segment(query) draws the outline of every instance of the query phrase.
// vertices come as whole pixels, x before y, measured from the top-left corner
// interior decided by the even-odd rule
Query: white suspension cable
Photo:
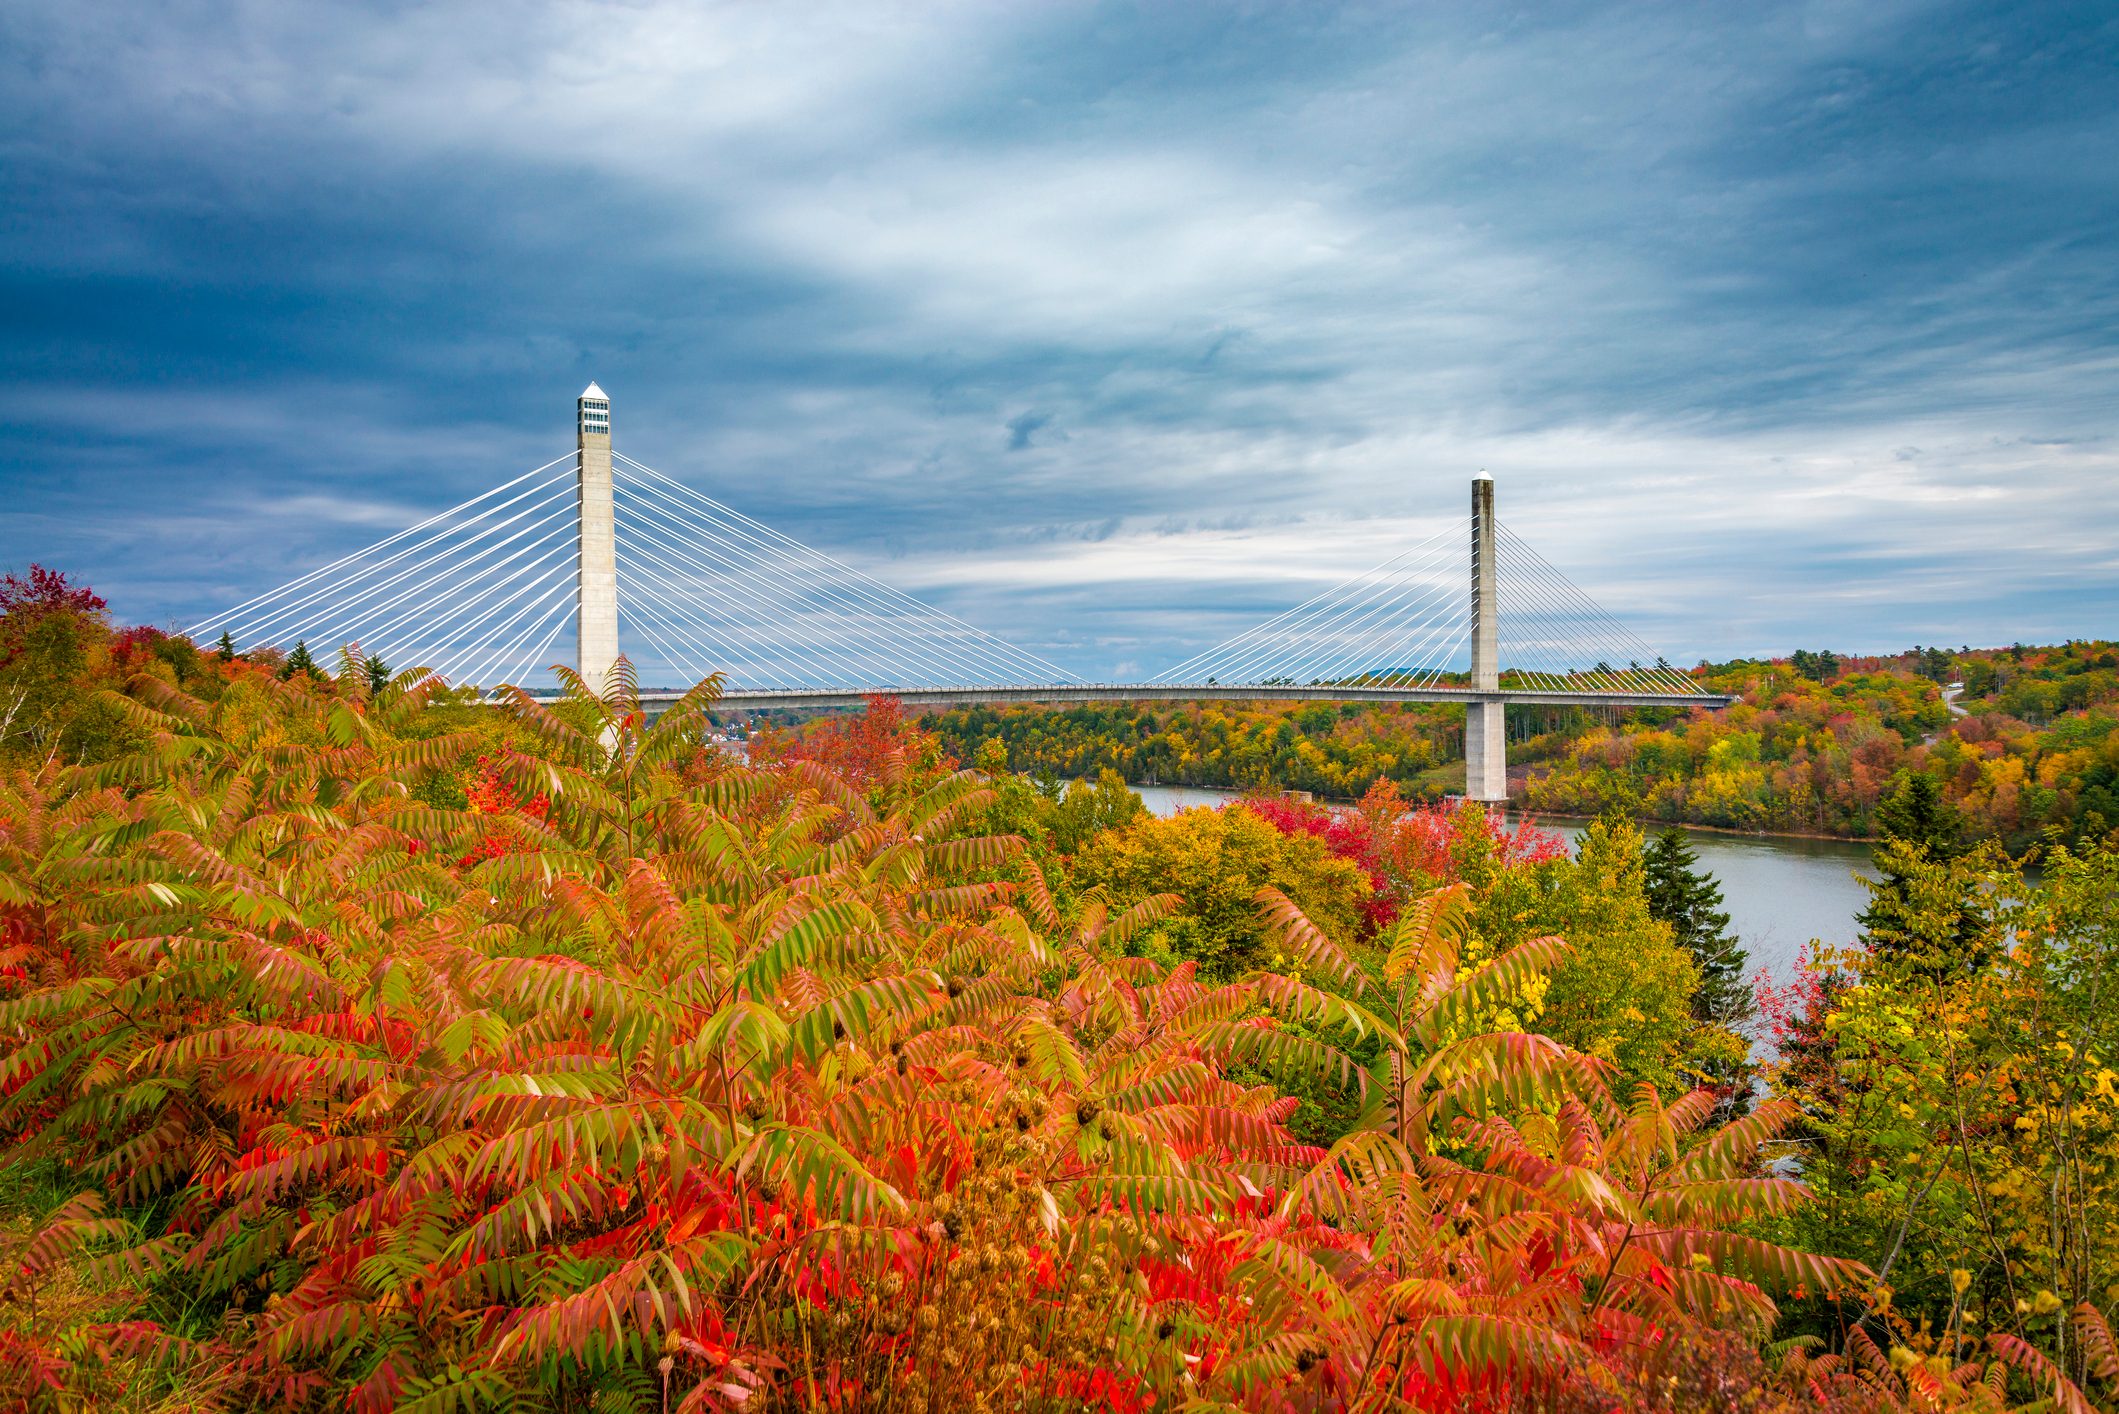
[[[820,642],[810,645],[831,654],[853,674],[852,682],[864,682],[890,674],[876,667],[872,642],[863,642],[863,635],[875,635],[878,628],[837,612],[828,600],[820,603],[814,586],[801,584],[769,564],[761,568],[770,581],[788,590],[793,602],[766,599],[765,584],[760,582],[760,565],[713,548],[711,540],[703,545],[685,545],[684,551],[708,557],[730,569],[732,586],[770,617],[777,618],[777,636],[784,642],[805,643],[820,635],[843,654]],[[684,523],[670,521],[664,512],[664,532],[680,540],[687,532]],[[945,661],[914,653],[923,665]],[[640,515],[649,515],[660,507],[635,506]]]
[[[454,536],[527,499],[533,502],[530,507],[507,519],[489,524],[457,542],[438,536],[413,544],[374,564],[360,566],[334,581],[311,589],[306,596],[269,608],[261,606],[248,617],[229,624],[230,634],[253,643],[288,634],[284,620],[333,594],[346,595],[368,578],[412,556],[427,555],[426,560],[417,559],[380,587],[386,587],[447,558],[518,521],[557,502],[553,491],[567,480],[564,476],[535,485],[446,533]]]
[[[395,604],[419,592],[426,596],[383,625],[363,624],[361,633],[348,632],[343,638],[345,643],[361,643],[363,652],[387,660],[409,657],[430,659],[413,665],[433,669],[435,660],[445,653],[451,634],[448,626],[498,595],[513,592],[524,574],[537,570],[563,553],[567,546],[555,544],[520,570],[497,575],[485,581],[484,590],[474,599],[461,598],[451,592],[452,586],[423,583],[396,597]],[[511,561],[534,552],[538,547],[535,543],[519,552]],[[441,614],[438,619],[421,619],[421,615]],[[331,641],[319,632],[319,642]]]
[[[461,653],[440,673],[447,680],[459,686],[489,687],[501,684],[489,682],[494,673],[516,662],[521,648],[554,616],[573,602],[576,586],[569,574],[539,585],[543,597],[525,601],[506,619],[504,627],[488,633],[486,643]],[[512,634],[496,647],[489,646],[498,633]]]
[[[1425,646],[1433,634],[1449,622],[1453,612],[1463,607],[1457,595],[1438,594],[1419,602],[1420,613],[1408,613],[1399,618],[1396,632],[1376,645],[1372,657],[1379,666],[1384,684],[1391,685],[1403,674],[1404,665],[1395,662],[1410,646],[1414,652]],[[1341,665],[1334,663],[1332,671],[1326,674],[1326,681],[1334,680]]]
[[[1518,607],[1513,616],[1518,622],[1527,621],[1541,631],[1541,661],[1555,668],[1569,683],[1568,690],[1626,692],[1630,687],[1622,677],[1600,668],[1575,666],[1565,654],[1578,640],[1570,636],[1564,623],[1549,620],[1544,610]],[[1519,638],[1513,641],[1518,652],[1526,651]]]
[[[1525,575],[1548,594],[1564,614],[1617,635],[1619,641],[1607,646],[1622,650],[1609,657],[1630,657],[1637,660],[1633,670],[1610,670],[1609,678],[1618,678],[1620,691],[1676,691],[1697,696],[1698,684],[1668,668],[1637,666],[1641,654],[1661,662],[1657,653],[1609,613],[1513,532],[1505,532],[1510,556],[1517,561],[1517,576]]]
[[[479,568],[484,552],[436,579],[422,581],[368,612],[380,616],[411,600],[396,616],[368,628],[369,637],[386,656],[433,649],[443,643],[447,627],[480,611],[495,598],[510,591],[520,570],[509,569],[533,555],[528,568],[534,569],[567,554],[571,525],[556,513],[528,532],[538,536],[501,560]]]
[[[578,602],[574,596],[574,586],[564,580],[545,602],[545,611],[478,665],[465,671],[469,682],[498,687],[536,670],[536,655],[523,652],[523,644],[527,644],[549,623],[544,642],[550,642],[564,630],[570,609]]]
[[[1258,676],[1267,665],[1284,672],[1291,665],[1295,677],[1312,675],[1314,663],[1339,653],[1345,642],[1376,609],[1387,607],[1408,592],[1422,593],[1428,586],[1425,576],[1427,558],[1376,583],[1351,585],[1330,605],[1322,605],[1289,624],[1271,638],[1257,643],[1247,652],[1215,664],[1221,671],[1235,677]]]
[[[1563,681],[1572,682],[1579,674],[1556,654],[1544,650],[1548,645],[1569,642],[1564,628],[1547,622],[1541,609],[1524,597],[1519,575],[1511,574],[1503,578],[1504,591],[1499,629],[1503,653],[1521,662],[1525,657],[1542,667],[1556,670]],[[1593,680],[1590,686],[1617,687],[1613,683],[1598,684]],[[1521,630],[1527,623],[1534,632],[1527,634]]]
[[[757,586],[760,572],[788,590],[799,601],[792,607],[806,618],[802,626],[821,633],[863,661],[855,671],[856,683],[894,675],[888,666],[876,668],[873,647],[862,639],[902,627],[902,623],[879,623],[873,611],[864,614],[856,604],[849,612],[833,602],[826,587],[801,581],[769,561],[741,560],[734,553],[687,545],[692,552],[705,554],[734,571],[738,585]],[[931,650],[914,638],[900,645],[900,652],[916,661],[940,683],[952,681],[946,664],[960,664],[955,682],[991,673],[990,663],[967,657],[944,644]],[[678,508],[676,512],[634,501],[636,513],[658,512],[667,531],[702,531],[718,539],[719,527],[702,527],[691,521],[673,522],[673,516],[682,510],[681,504],[659,496],[660,500]],[[786,614],[754,593],[751,598],[769,613]],[[797,629],[788,641],[803,641],[808,637]],[[835,625],[845,625],[845,632],[837,631]],[[820,613],[826,616],[821,622],[814,616]]]
[[[1382,664],[1388,660],[1378,655],[1379,644],[1372,639],[1377,626],[1389,623],[1409,594],[1413,599],[1404,614],[1422,619],[1441,611],[1452,596],[1449,588],[1429,577],[1427,562],[1408,571],[1402,583],[1386,597],[1370,594],[1377,602],[1320,637],[1322,651],[1301,659],[1295,670],[1297,676],[1331,681],[1364,658]],[[1445,553],[1439,547],[1434,555]]]
[[[340,636],[351,642],[365,639],[366,650],[387,660],[424,659],[418,666],[437,667],[465,626],[475,626],[479,614],[516,592],[526,576],[533,576],[562,560],[570,561],[571,546],[563,526],[550,526],[538,537],[498,563],[483,568],[470,563],[440,580],[417,583],[374,610],[375,614],[394,615],[377,622],[372,618],[348,625]]]
[[[799,625],[784,619],[778,606],[755,591],[754,578],[743,577],[740,564],[731,565],[737,574],[717,581],[714,588],[726,600],[742,600],[768,616],[761,633],[754,624],[748,636],[759,638],[765,646],[747,644],[738,617],[719,614],[702,587],[696,570],[688,570],[656,550],[667,550],[672,557],[698,548],[687,543],[679,549],[645,529],[649,522],[636,523],[633,551],[658,568],[667,592],[656,602],[664,632],[687,644],[701,664],[722,658],[735,678],[755,686],[820,687],[833,685],[831,675],[789,653],[787,645],[802,643],[806,637]],[[827,648],[823,650],[858,682],[871,675],[865,667]],[[704,647],[678,620],[691,625],[716,647]]]
[[[1397,687],[1418,687],[1426,685],[1422,680],[1433,675],[1427,671],[1431,663],[1438,669],[1452,657],[1463,641],[1463,627],[1469,607],[1460,598],[1454,603],[1444,603],[1442,615],[1431,618],[1425,615],[1390,644],[1390,657],[1402,662],[1382,680],[1382,685]]]
[[[647,591],[651,582],[621,554],[618,562],[620,575],[633,588],[621,605],[621,631],[636,631],[660,654],[664,667],[693,682],[706,676],[712,661],[733,681],[740,680],[746,663],[731,661],[728,652],[707,653],[693,640],[683,649],[672,646],[672,639],[683,641],[683,636],[670,631],[668,622],[657,606],[666,600]],[[637,656],[633,660],[641,676],[645,679],[644,658]]]
[[[1504,661],[1513,660],[1516,670],[1536,679],[1542,690],[1569,691],[1575,674],[1564,662],[1547,649],[1545,639],[1528,639],[1515,633],[1512,624],[1520,624],[1526,616],[1522,610],[1511,612],[1504,609],[1500,627],[1502,632],[1501,651]]]
[[[788,614],[786,606],[767,598],[755,574],[745,575],[746,565],[688,540],[684,528],[659,521],[642,507],[633,506],[627,522],[639,544],[635,551],[661,569],[670,592],[668,607],[679,608],[703,630],[710,630],[714,618],[698,582],[698,571],[681,565],[684,555],[704,556],[726,566],[730,573],[715,586],[725,600],[734,599],[749,604],[761,617],[768,641],[784,645],[804,645],[817,649],[844,668],[857,683],[876,674],[858,655],[858,645],[827,629],[824,634],[832,643],[813,643],[814,634],[805,634],[799,619]],[[829,676],[802,665],[784,652],[748,655],[755,660],[773,662],[789,674],[788,685],[830,686]],[[720,641],[728,641],[722,634],[713,634]]]
[[[1552,605],[1536,597],[1533,591],[1541,589],[1550,591],[1552,587],[1533,566],[1526,562],[1516,564],[1503,583],[1518,586],[1513,601],[1503,605],[1502,631],[1508,633],[1511,621],[1528,622],[1541,631],[1546,642],[1563,654],[1570,645],[1579,646],[1581,639],[1567,628],[1567,620],[1573,616],[1564,604]],[[1557,653],[1549,656],[1570,680],[1586,679],[1588,690],[1625,692],[1633,689],[1627,680],[1614,672],[1572,667]]]
[[[184,635],[195,639],[198,634],[221,626],[225,620],[261,601],[293,589],[448,518],[482,501],[505,491],[566,461],[574,460],[578,453],[571,450],[561,456],[414,525],[257,596],[184,630]]]
[[[963,635],[957,625],[936,616],[917,601],[879,602],[817,577],[817,564],[804,564],[738,527],[733,529],[708,519],[648,485],[638,489],[657,497],[666,515],[684,515],[685,523],[717,540],[727,537],[752,544],[765,558],[734,559],[741,551],[726,551],[732,564],[754,577],[762,573],[789,590],[806,613],[822,613],[845,630],[832,636],[836,642],[871,660],[875,649],[863,639],[899,633],[897,652],[934,675],[937,683],[1008,679],[1017,669],[997,665],[989,642],[956,646]],[[908,664],[885,664],[879,669],[865,669],[866,676],[897,676],[893,669]],[[908,605],[918,616],[909,624]]]
[[[800,551],[809,561],[848,577],[852,582],[842,587],[877,604],[897,606],[901,612],[910,609],[912,617],[938,627],[946,625],[960,636],[966,635],[1003,660],[1020,663],[1057,683],[1070,680],[1063,669],[986,631],[901,592],[867,574],[787,536],[628,457],[620,457],[624,464],[691,500],[710,513],[749,533],[762,550],[778,545],[781,557],[793,559],[788,550]]]
[[[513,543],[525,531],[502,537],[501,532],[534,515],[529,531],[541,528],[557,515],[569,495],[554,482],[528,491],[495,511],[534,495],[540,498],[512,516],[484,527],[464,540],[452,543],[433,541],[406,549],[377,565],[368,567],[230,630],[241,640],[252,644],[288,637],[324,636],[332,625],[354,611],[369,615],[381,611],[375,604],[360,610],[360,604],[411,578],[413,593],[456,568],[450,561],[458,557],[479,558],[495,547]],[[365,578],[415,554],[426,554],[389,577],[361,588]],[[300,618],[295,617],[330,593],[340,597]],[[388,602],[400,602],[406,594]]]
[[[632,596],[621,613],[659,624],[664,634],[684,647],[684,654],[677,655],[678,661],[690,661],[692,672],[718,661],[734,680],[761,686],[815,685],[813,680],[775,653],[747,646],[722,630],[695,596],[670,577],[661,558],[645,548],[646,537],[635,537],[638,542],[621,557],[621,563],[634,565],[633,573],[642,590]],[[663,591],[658,598],[647,592],[649,586],[660,586]]]
[[[1228,660],[1243,662],[1251,658],[1247,643],[1280,641],[1274,631],[1286,632],[1311,616],[1312,610],[1324,607],[1327,601],[1346,595],[1375,577],[1393,569],[1412,556],[1420,554],[1459,528],[1448,524],[1415,546],[1409,547],[1350,580],[1337,583],[1273,617],[1180,662],[1157,677],[1154,681],[1172,683],[1220,675]]]
[[[1426,651],[1416,663],[1416,673],[1412,676],[1410,686],[1423,689],[1437,686],[1444,672],[1448,670],[1457,648],[1464,643],[1469,625],[1470,612],[1468,602],[1461,602],[1454,617],[1444,625],[1438,626],[1434,636],[1434,646]]]
[[[1628,650],[1627,656],[1637,661],[1645,655],[1651,666],[1633,669],[1645,679],[1663,683],[1668,689],[1688,695],[1700,695],[1703,691],[1697,682],[1673,668],[1647,644],[1571,581],[1532,547],[1497,522],[1497,528],[1502,529],[1514,553],[1529,563],[1534,574],[1542,575],[1545,582],[1580,605],[1586,616],[1604,625]]]
[[[759,549],[808,573],[823,568],[851,577],[851,582],[833,587],[896,616],[911,617],[951,638],[968,639],[989,655],[1000,654],[1001,660],[1019,662],[1032,672],[1066,675],[1055,665],[885,584],[648,467],[627,458],[627,464],[694,503],[703,514],[726,524],[728,531],[747,540]]]
[[[538,659],[543,658],[559,635],[567,627],[568,619],[562,614],[548,631],[546,636],[535,649],[520,661],[527,665],[523,671],[523,675],[534,672]],[[565,601],[563,597],[560,602],[563,608]]]
[[[1290,647],[1297,656],[1286,659],[1287,673],[1298,681],[1333,682],[1355,670],[1375,674],[1388,672],[1388,644],[1392,639],[1378,640],[1367,632],[1377,624],[1392,622],[1390,617],[1406,594],[1414,594],[1413,607],[1421,612],[1407,615],[1416,618],[1440,608],[1444,599],[1435,586],[1417,581],[1404,585],[1362,613],[1341,619],[1315,636],[1315,641]]]
[[[635,607],[623,610],[623,623],[636,630],[651,643],[662,656],[663,664],[683,677],[696,681],[703,679],[711,670],[706,665],[709,660],[695,649],[688,653],[674,648],[654,627],[660,624],[666,632],[669,624],[658,615]],[[733,681],[743,681],[745,663],[730,660],[725,653],[721,657],[721,670]]]
[[[1335,584],[1297,605],[1216,645],[1176,665],[1164,673],[1157,681],[1176,681],[1189,672],[1193,677],[1202,676],[1205,667],[1221,667],[1226,656],[1248,641],[1256,639],[1272,640],[1275,628],[1289,628],[1309,611],[1386,571],[1440,539],[1449,530],[1446,526],[1420,545],[1402,551],[1353,579]]]
[[[545,566],[535,578],[519,577],[507,586],[507,596],[486,616],[491,618],[484,632],[467,644],[451,645],[452,635],[437,634],[432,641],[440,646],[436,656],[449,655],[436,665],[435,671],[452,682],[490,649],[494,642],[523,623],[542,603],[578,589],[578,566],[563,559],[558,563]],[[482,677],[466,677],[466,682],[482,682]],[[478,670],[482,675],[490,666],[482,663]]]

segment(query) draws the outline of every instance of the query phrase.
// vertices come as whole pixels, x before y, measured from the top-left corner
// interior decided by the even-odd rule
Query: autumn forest
[[[1879,808],[1906,775],[1929,776],[1974,832],[2020,852],[2057,830],[2067,840],[2099,839],[2119,826],[2119,643],[2078,641],[2056,646],[1994,650],[1916,649],[1894,657],[1857,659],[1799,650],[1787,660],[1702,664],[1693,675],[1708,690],[1737,697],[1736,706],[1718,713],[1650,709],[1618,714],[1551,708],[1511,709],[1512,793],[1534,811],[1589,816],[1614,808],[1638,819],[1740,830],[1874,838]],[[928,722],[966,760],[989,738],[1005,745],[1010,770],[1090,778],[1112,769],[1131,782],[1298,791],[1352,801],[1381,779],[1433,799],[1462,788],[1461,709],[1306,703],[1174,707],[977,708],[941,714]]]
[[[1511,751],[1527,806],[1596,818],[1576,843],[1444,797],[1462,729],[1445,711],[1283,707],[865,712],[759,728],[742,757],[715,743],[717,679],[651,715],[623,661],[606,681],[490,700],[344,645],[255,654],[116,624],[92,590],[37,569],[0,586],[0,1404],[18,1409],[749,1410],[2091,1411],[2116,1407],[2119,1265],[2119,658],[2109,643],[1701,665],[1698,680],[1741,700],[1724,714],[1524,715]],[[1873,840],[1870,906],[1793,977],[1754,989],[1712,880],[1667,821]],[[1155,818],[1128,781],[1235,786],[1242,799]]]

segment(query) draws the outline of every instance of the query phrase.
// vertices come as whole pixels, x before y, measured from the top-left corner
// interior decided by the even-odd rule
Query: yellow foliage
[[[1212,973],[1239,970],[1258,961],[1262,934],[1254,900],[1260,887],[1274,887],[1298,904],[1325,933],[1344,946],[1356,938],[1370,884],[1358,865],[1332,854],[1316,836],[1285,834],[1245,808],[1198,807],[1164,818],[1143,817],[1124,830],[1102,833],[1075,860],[1074,875],[1078,885],[1101,890],[1116,911],[1155,894],[1176,893],[1186,901],[1183,912],[1157,929],[1166,946],[1179,958],[1195,958]]]

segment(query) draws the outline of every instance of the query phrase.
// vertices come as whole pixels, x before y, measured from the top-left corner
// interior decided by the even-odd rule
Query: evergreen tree
[[[1837,656],[1829,650],[1813,653],[1806,650],[1797,650],[1791,657],[1791,664],[1799,674],[1816,681],[1826,681],[1836,675],[1840,666]]]
[[[362,668],[366,675],[368,688],[371,696],[381,693],[390,681],[390,672],[386,664],[379,655],[371,654],[362,662]]]
[[[1573,951],[1567,961],[1551,973],[1533,1029],[1618,1064],[1622,1092],[1645,1080],[1667,1093],[1692,1087],[1695,1056],[1689,1043],[1697,1028],[1690,1011],[1699,969],[1668,928],[1656,919],[1647,900],[1643,833],[1624,813],[1614,809],[1590,824],[1575,841],[1576,865],[1558,870],[1522,870],[1503,867],[1483,822],[1472,822],[1452,863],[1481,899],[1476,912],[1480,934],[1497,952],[1521,939],[1547,933],[1566,938]]]
[[[1945,799],[1934,777],[1906,772],[1877,809],[1875,819],[1879,842],[1871,857],[1882,879],[1870,886],[1872,901],[1857,917],[1872,951],[1912,959],[1918,966],[1938,975],[1983,967],[1998,951],[1999,935],[1991,913],[1979,897],[1977,872],[1966,860],[1965,828],[1961,813]]]
[[[1728,931],[1730,915],[1721,908],[1723,898],[1717,879],[1697,867],[1697,857],[1682,831],[1672,826],[1658,833],[1644,853],[1645,891],[1651,914],[1671,926],[1677,942],[1692,954],[1700,972],[1700,983],[1692,1002],[1695,1017],[1731,1027],[1749,1020],[1756,1007],[1745,977],[1748,954]]]
[[[281,678],[290,678],[296,673],[315,675],[316,666],[304,640],[298,640],[297,645],[286,661],[280,673]]]
[[[230,631],[224,630],[216,646],[216,653],[219,660],[224,663],[234,660],[236,654],[236,647]]]
[[[1954,859],[1963,853],[1963,821],[1960,812],[1946,801],[1935,778],[1921,773],[1906,773],[1899,779],[1890,795],[1878,805],[1875,818],[1877,833],[1883,838],[1915,845],[1935,859]]]

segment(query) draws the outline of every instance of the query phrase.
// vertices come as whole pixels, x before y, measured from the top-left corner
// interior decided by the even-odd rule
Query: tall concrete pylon
[[[577,670],[591,689],[602,690],[605,676],[619,655],[614,503],[609,397],[594,381],[577,399],[578,478],[577,483]]]
[[[1492,479],[1482,474],[1472,481],[1472,534],[1470,619],[1471,651],[1470,687],[1476,692],[1496,694],[1490,698],[1465,704],[1466,799],[1486,803],[1505,803],[1508,798],[1503,700],[1498,696],[1498,565],[1495,552],[1494,489]]]

